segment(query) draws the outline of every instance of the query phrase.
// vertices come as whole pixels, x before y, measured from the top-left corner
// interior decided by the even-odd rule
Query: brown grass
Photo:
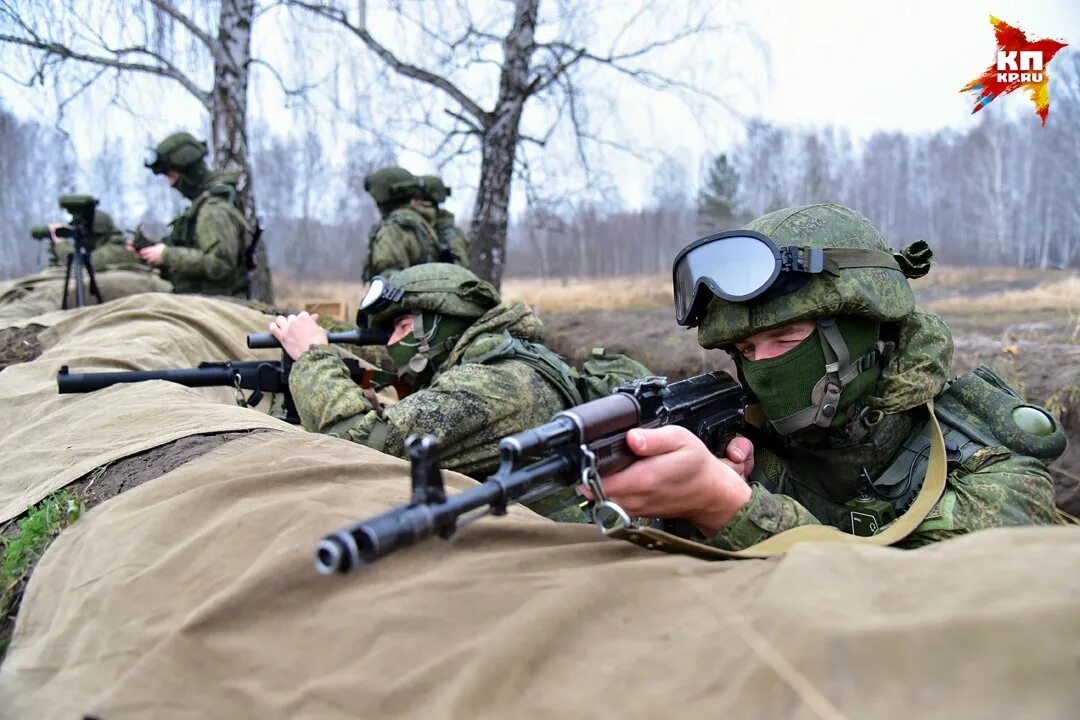
[[[926,303],[927,307],[940,312],[967,313],[1066,311],[1080,323],[1080,276],[1076,272],[1004,267],[969,267],[935,266],[929,275],[912,283],[916,291],[937,291],[979,289],[985,293],[976,300],[963,296],[943,298]],[[628,276],[613,278],[505,278],[501,292],[507,301],[521,300],[543,313],[595,310],[625,310],[666,308],[672,306],[671,279],[667,272],[651,275]],[[342,300],[353,312],[366,287],[362,282],[299,280],[279,271],[275,276],[276,298],[278,307],[301,308],[306,301]],[[1012,290],[994,295],[993,287],[1026,283],[1038,284],[1030,289]]]
[[[977,312],[981,314],[994,313],[1038,312],[1063,310],[1072,315],[1080,314],[1080,276],[1071,275],[1061,279],[1027,289],[1006,291],[998,294],[986,294],[975,299],[962,296],[939,299],[925,303],[926,307],[938,312]]]

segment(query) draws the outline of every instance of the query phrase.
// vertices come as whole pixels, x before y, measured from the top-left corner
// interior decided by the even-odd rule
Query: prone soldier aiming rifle
[[[258,405],[265,393],[283,394],[284,421],[294,424],[301,423],[289,389],[289,375],[292,365],[292,358],[284,352],[280,361],[257,360],[253,361],[228,360],[220,362],[203,362],[196,368],[88,373],[71,373],[66,365],[61,368],[57,376],[58,389],[61,394],[90,392],[117,384],[161,380],[169,381],[189,387],[236,387],[238,404],[245,407]],[[353,380],[363,388],[380,388],[394,383],[397,375],[364,367],[354,358],[343,358]],[[330,343],[357,345],[385,345],[389,335],[380,331],[357,328],[353,330],[328,334]],[[254,349],[281,348],[280,342],[268,332],[247,334],[247,347]],[[242,390],[251,390],[251,395],[244,400]],[[399,396],[406,390],[398,389]]]
[[[457,529],[485,515],[503,515],[513,502],[532,501],[571,485],[584,484],[595,497],[594,520],[603,532],[631,526],[629,515],[605,497],[600,476],[623,469],[638,459],[627,447],[626,436],[629,429],[680,425],[723,446],[744,427],[747,397],[742,387],[724,371],[714,371],[668,385],[665,377],[645,377],[620,386],[611,395],[560,411],[546,424],[503,438],[500,443],[500,467],[477,488],[447,497],[439,466],[436,438],[429,436],[406,440],[412,471],[412,496],[409,503],[331,533],[318,544],[315,567],[321,574],[343,573],[363,567],[391,553],[436,535],[448,540]]]

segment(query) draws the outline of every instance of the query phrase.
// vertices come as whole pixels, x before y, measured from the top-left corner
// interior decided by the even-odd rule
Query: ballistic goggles
[[[806,283],[812,275],[826,272],[837,274],[841,269],[860,267],[900,268],[892,254],[883,251],[857,248],[817,248],[797,246],[778,247],[772,239],[758,232],[747,230],[734,230],[707,236],[692,243],[679,252],[673,263],[673,284],[677,323],[684,327],[695,327],[700,323],[709,301],[714,297],[736,303],[747,302],[756,298],[769,299],[793,292]]]
[[[403,298],[404,290],[392,284],[386,277],[379,275],[372,278],[367,291],[358,308],[356,322],[359,327],[367,327],[369,318],[373,315],[380,313],[392,304],[399,302]]]

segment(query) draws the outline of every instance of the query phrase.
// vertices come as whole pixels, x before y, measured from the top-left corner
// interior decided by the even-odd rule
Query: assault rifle
[[[283,351],[281,361],[249,361],[229,360],[221,362],[204,362],[195,368],[87,373],[71,373],[66,365],[61,368],[57,376],[59,393],[78,393],[89,392],[122,383],[164,380],[191,387],[209,387],[213,386],[236,387],[239,405],[250,406],[258,405],[265,393],[279,393],[283,395],[284,420],[299,425],[300,420],[289,389],[289,376],[293,360]],[[391,384],[397,379],[395,374],[363,367],[357,360],[345,357],[344,361],[354,382],[364,388],[378,388]],[[390,336],[384,332],[359,328],[354,330],[328,334],[329,343],[359,345],[385,345]],[[279,342],[270,332],[247,334],[247,347],[255,349],[280,348]],[[244,400],[242,390],[251,390],[251,395]]]
[[[711,447],[724,446],[743,425],[747,398],[741,386],[725,372],[715,371],[670,384],[662,377],[645,377],[618,387],[612,395],[561,411],[545,424],[504,438],[499,442],[500,464],[497,471],[476,488],[448,497],[444,489],[435,437],[408,438],[405,444],[412,472],[412,497],[408,503],[325,536],[316,549],[316,569],[323,574],[344,573],[367,565],[391,553],[436,535],[448,540],[458,528],[489,514],[502,516],[513,502],[536,500],[562,488],[584,483],[595,497],[594,520],[603,531],[615,520],[629,526],[630,518],[604,495],[600,477],[631,465],[637,458],[625,443],[629,429],[678,425],[688,428]]]

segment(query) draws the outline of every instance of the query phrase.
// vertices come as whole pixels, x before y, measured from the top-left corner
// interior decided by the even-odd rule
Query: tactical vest
[[[604,348],[594,348],[589,359],[583,364],[583,373],[572,367],[559,355],[542,344],[530,342],[513,336],[505,330],[501,333],[490,333],[488,337],[496,337],[501,340],[493,347],[487,347],[489,343],[475,343],[462,355],[461,363],[485,364],[507,360],[518,360],[531,366],[557,390],[564,401],[564,407],[570,407],[611,394],[617,385],[651,374],[647,368],[624,355],[606,353]]]
[[[438,233],[433,230],[432,226],[415,212],[402,213],[397,210],[409,208],[406,206],[392,212],[382,221],[374,225],[369,235],[367,256],[363,268],[363,278],[365,282],[370,281],[374,275],[372,271],[372,257],[375,237],[384,224],[391,223],[412,231],[420,241],[421,256],[417,264],[422,264],[434,262],[456,262],[454,254],[449,245],[443,243]]]
[[[470,253],[470,243],[467,237],[453,224],[437,224],[436,228],[440,246],[440,254],[448,250],[453,259],[445,261],[455,263],[465,267],[469,267]]]
[[[195,240],[195,232],[198,215],[203,206],[213,197],[224,199],[235,209],[242,214],[242,210],[237,203],[236,187],[227,183],[217,183],[208,188],[198,196],[184,212],[169,223],[170,230],[166,241],[168,245],[185,248],[197,247]],[[240,294],[245,292],[248,286],[247,266],[248,248],[252,246],[252,233],[245,220],[241,217],[244,230],[244,237],[235,263],[233,277],[221,283],[230,285],[225,289],[231,294]]]
[[[1061,424],[1043,408],[1030,404],[997,373],[987,365],[981,365],[973,371],[952,381],[934,401],[935,415],[941,427],[950,471],[966,462],[979,450],[986,447],[1005,447],[1014,454],[1032,457],[1045,464],[1053,462],[1064,452],[1067,440]],[[858,496],[845,503],[829,503],[828,509],[807,507],[823,522],[857,535],[872,535],[910,508],[923,484],[927,470],[932,429],[931,423],[927,420],[903,442],[887,467],[874,478],[864,477]],[[776,481],[781,486],[792,477],[785,466]],[[769,480],[756,470],[751,476],[751,480]]]

